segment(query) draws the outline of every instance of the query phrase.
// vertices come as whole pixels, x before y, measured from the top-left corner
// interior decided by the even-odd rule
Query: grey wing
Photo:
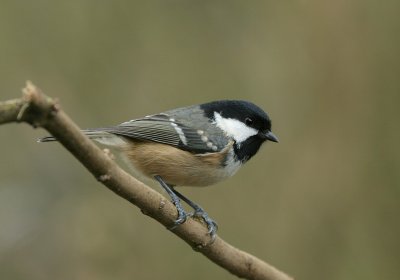
[[[144,118],[132,120],[113,127],[94,129],[94,131],[103,131],[133,139],[152,141],[155,142],[174,146],[180,149],[196,153],[203,153],[216,152],[222,150],[226,144],[219,141],[214,141],[212,137],[208,136],[206,132],[200,128],[190,127],[178,120],[165,114],[156,115],[148,116]]]

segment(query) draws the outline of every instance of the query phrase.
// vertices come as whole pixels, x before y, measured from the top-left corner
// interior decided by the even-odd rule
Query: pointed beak
[[[264,134],[264,136],[267,140],[278,143],[279,141],[277,137],[278,136],[276,136],[270,131],[268,131],[268,132]]]

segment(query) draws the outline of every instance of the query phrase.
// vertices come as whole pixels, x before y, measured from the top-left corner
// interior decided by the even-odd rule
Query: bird
[[[134,169],[145,176],[156,180],[170,197],[177,210],[177,217],[171,228],[175,228],[186,221],[189,216],[198,217],[204,221],[208,229],[208,233],[214,240],[218,228],[217,224],[202,207],[176,190],[176,186],[207,186],[215,184],[234,175],[240,168],[256,154],[263,143],[269,141],[278,143],[278,139],[271,129],[271,120],[267,113],[252,102],[241,100],[218,100],[196,105],[178,108],[127,121],[115,126],[81,130],[90,138],[104,145],[114,147],[126,157]],[[39,139],[38,142],[47,142],[56,141],[56,137],[48,136]],[[183,207],[181,201],[185,202],[194,210],[188,214]]]

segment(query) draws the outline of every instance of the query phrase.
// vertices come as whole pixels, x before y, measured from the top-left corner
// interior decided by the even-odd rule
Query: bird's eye
[[[247,117],[246,119],[245,117],[245,124],[249,126],[251,126],[253,124],[253,120],[251,118]]]

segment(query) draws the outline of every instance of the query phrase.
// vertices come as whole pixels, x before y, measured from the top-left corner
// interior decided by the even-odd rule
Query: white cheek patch
[[[219,113],[215,112],[214,114],[215,122],[216,126],[223,130],[227,135],[231,137],[238,143],[240,143],[246,140],[250,137],[255,135],[259,133],[258,132],[257,130],[253,128],[248,126],[242,122],[238,120],[230,118],[226,118],[222,117]]]

